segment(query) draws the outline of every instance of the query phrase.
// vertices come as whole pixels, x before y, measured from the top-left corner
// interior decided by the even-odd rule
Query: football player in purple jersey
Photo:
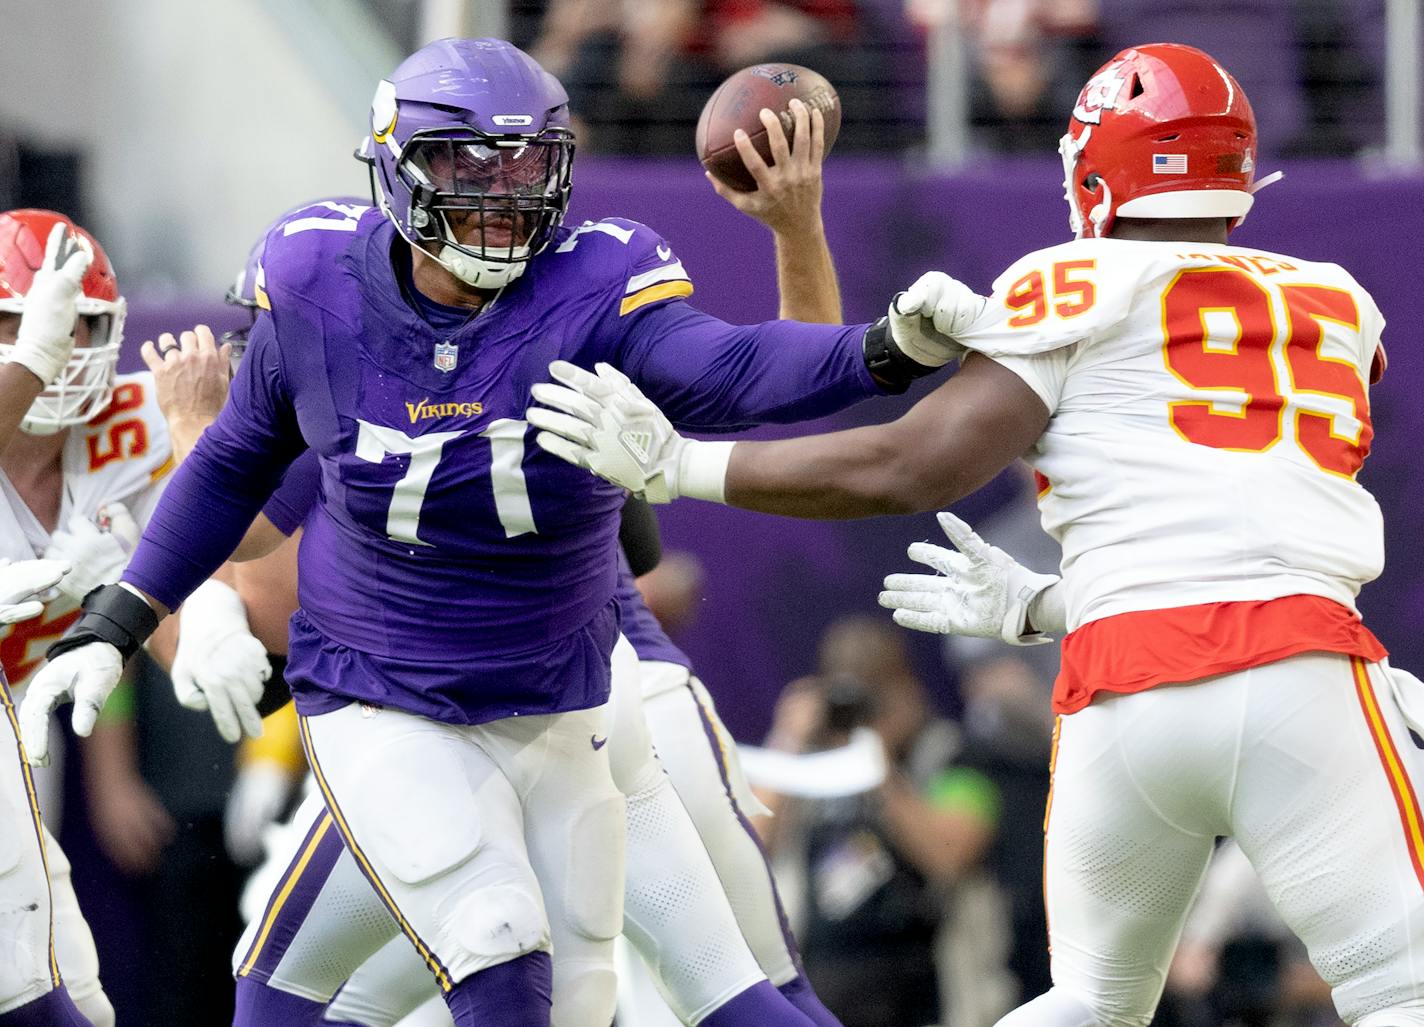
[[[638,681],[614,680],[628,714],[611,734],[611,760],[628,802],[629,858],[625,929],[658,973],[664,991],[686,1022],[701,1023],[764,975],[817,1026],[837,1024],[806,982],[767,864],[745,815],[757,809],[711,697],[648,612],[631,579],[655,566],[659,555],[656,523],[647,504],[631,502],[624,506],[619,539],[631,565],[621,570],[618,594],[623,630],[640,659]],[[240,990],[273,989],[313,1002],[330,999],[324,1022],[389,1027],[437,989],[407,941],[398,937],[369,959],[377,943],[398,931],[333,832],[304,863],[298,857],[324,809],[319,797],[298,811],[249,890],[249,927],[233,958]],[[782,316],[838,324],[842,310],[821,217],[822,118],[797,102],[793,107],[799,144],[790,146],[778,120],[766,114],[775,163],[769,168],[743,140],[744,155],[760,183],[757,192],[730,195],[732,204],[773,230]],[[285,663],[287,620],[296,607],[296,550],[288,546],[316,499],[317,463],[310,451],[295,462],[247,536],[272,554],[236,565],[237,583],[255,631],[271,648],[274,669]],[[202,326],[176,340],[168,335],[144,350],[179,450],[186,453],[220,409],[226,393],[225,357]],[[248,754],[230,802],[241,847],[255,848],[260,830],[286,804],[293,756],[280,750],[288,732],[285,716],[259,740],[244,744]],[[257,313],[255,289],[262,249],[259,239],[226,299]],[[345,197],[308,204],[283,214],[273,226],[326,209],[360,207],[360,201]],[[312,896],[311,902],[272,903],[267,896],[295,887]],[[222,336],[235,354],[242,354],[250,325]],[[638,722],[634,689],[641,689],[647,730]],[[649,733],[659,749],[666,780],[646,743]],[[765,1009],[747,1011],[745,1023],[765,1023]],[[724,947],[722,960],[701,958],[713,943]],[[670,876],[693,886],[668,888]]]
[[[732,326],[686,305],[693,285],[666,242],[644,226],[617,219],[564,228],[573,148],[564,89],[522,52],[499,40],[445,40],[423,47],[376,89],[368,153],[381,209],[292,220],[267,239],[258,289],[262,307],[228,403],[176,474],[121,583],[91,594],[76,629],[54,648],[25,700],[36,723],[77,687],[96,697],[113,687],[117,665],[232,552],[289,464],[306,448],[318,453],[320,503],[306,520],[286,676],[301,715],[304,743],[336,831],[436,979],[458,1025],[596,1027],[612,1020],[615,987],[610,947],[623,922],[624,802],[613,781],[605,745],[611,656],[618,629],[616,531],[624,493],[526,444],[525,397],[552,360],[621,366],[685,429],[714,431],[811,418],[907,385],[952,357],[943,339],[897,338],[884,323],[846,327],[781,322]]]

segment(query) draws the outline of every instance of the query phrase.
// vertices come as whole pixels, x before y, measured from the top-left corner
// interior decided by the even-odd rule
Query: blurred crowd
[[[1384,113],[1379,99],[1384,43],[1384,0],[1110,0],[658,0],[513,0],[511,28],[566,85],[582,123],[581,144],[596,151],[646,154],[685,153],[701,106],[716,85],[734,70],[760,62],[792,62],[815,68],[837,85],[844,109],[841,149],[888,152],[924,142],[926,53],[937,26],[956,18],[963,29],[970,65],[969,99],[975,149],[986,152],[1052,152],[1080,84],[1111,54],[1134,43],[1169,40],[1200,46],[1234,69],[1248,93],[1274,116],[1263,124],[1263,149],[1280,156],[1345,155],[1380,143]]]

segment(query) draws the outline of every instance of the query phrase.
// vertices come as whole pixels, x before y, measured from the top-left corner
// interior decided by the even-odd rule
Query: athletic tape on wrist
[[[735,442],[687,440],[679,457],[678,495],[719,503],[725,503],[725,483],[731,452]]]

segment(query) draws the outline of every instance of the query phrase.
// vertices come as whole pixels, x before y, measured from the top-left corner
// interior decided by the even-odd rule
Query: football
[[[825,152],[829,153],[840,127],[841,107],[837,91],[826,78],[813,70],[793,64],[770,63],[755,65],[738,71],[725,80],[710,97],[702,110],[696,130],[696,152],[704,167],[723,182],[740,191],[749,192],[757,188],[733,142],[733,133],[739,128],[747,132],[754,146],[769,165],[773,162],[765,128],[759,117],[760,110],[767,107],[778,115],[790,142],[794,134],[794,120],[788,104],[795,97],[824,114]]]

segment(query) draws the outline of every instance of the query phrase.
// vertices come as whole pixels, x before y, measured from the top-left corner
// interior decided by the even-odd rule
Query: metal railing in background
[[[1424,42],[1421,38],[1421,19],[1418,0],[1386,0],[1386,65],[1385,86],[1386,114],[1386,156],[1393,165],[1416,170],[1424,166],[1424,152],[1421,148],[1421,101],[1424,97],[1421,85],[1421,54],[1424,50]]]
[[[960,15],[960,0],[938,0],[937,8],[931,12],[926,44],[926,138],[928,163],[937,170],[950,170],[964,164],[971,152],[969,91],[970,77],[968,47]]]
[[[1265,145],[1285,155],[1357,155],[1393,170],[1414,173],[1424,170],[1424,68],[1424,20],[1417,0],[1237,0],[1230,5],[1201,0],[1176,5],[1191,13],[1163,16],[1168,7],[1153,8],[1137,0],[1098,0],[1100,59],[1141,36],[1167,35],[1173,26],[1189,37],[1194,30],[1238,51],[1229,62],[1257,102]],[[982,22],[993,8],[1030,7],[1029,0],[907,0],[905,8],[925,33],[925,153],[928,164],[937,169],[957,168],[974,154],[1003,149],[1004,134],[995,139],[985,131],[983,105],[985,86],[983,41],[960,15],[972,6]],[[1271,140],[1266,131],[1284,122],[1292,127]],[[1232,28],[1239,24],[1246,32],[1232,39]],[[1265,83],[1258,95],[1251,76]]]
[[[1179,38],[1218,53],[1248,89],[1261,117],[1263,151],[1273,156],[1359,155],[1401,172],[1424,170],[1421,0],[1176,0],[1079,0],[1054,7],[1038,0],[856,0],[860,62],[829,62],[845,105],[842,148],[920,153],[929,167],[946,171],[960,166],[977,154],[1051,151],[1078,84],[1114,50],[1147,37]],[[318,62],[331,91],[365,102],[370,85],[401,56],[430,39],[453,35],[509,37],[526,47],[536,44],[550,0],[263,0],[274,15]],[[589,39],[589,51],[575,54],[567,84],[588,123],[593,150],[657,153],[685,151],[700,99],[728,69],[716,69],[711,20],[668,88],[690,94],[677,102],[638,103],[618,99],[616,35]],[[1004,42],[1005,24],[1026,32],[1028,49],[1042,49],[1043,95],[1008,116],[996,109],[995,86],[1018,73],[996,81],[994,46]],[[1079,25],[1048,27],[1059,6],[1088,12]],[[632,130],[620,120],[631,113],[649,124]],[[705,84],[685,69],[704,66]],[[630,8],[661,0],[626,0]]]

